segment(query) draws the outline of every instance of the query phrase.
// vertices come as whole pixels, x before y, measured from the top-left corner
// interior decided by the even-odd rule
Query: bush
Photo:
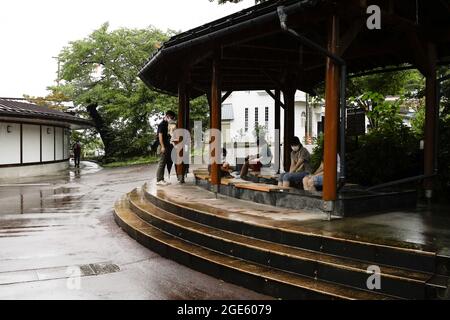
[[[400,179],[420,174],[421,170],[421,155],[419,149],[419,141],[409,128],[402,125],[398,128],[393,128],[388,131],[375,130],[360,138],[358,148],[347,155],[348,180],[352,182],[367,186],[375,185]]]
[[[316,142],[316,146],[314,147],[313,152],[311,156],[311,166],[314,172],[318,167],[319,167],[322,160],[324,150],[324,138],[323,134],[320,134],[317,138]]]

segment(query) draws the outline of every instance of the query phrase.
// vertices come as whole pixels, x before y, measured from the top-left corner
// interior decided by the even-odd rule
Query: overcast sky
[[[42,96],[47,94],[46,87],[53,84],[56,78],[57,62],[53,57],[57,55],[63,47],[71,41],[83,38],[99,27],[103,22],[109,22],[112,29],[120,27],[141,28],[151,25],[163,30],[171,29],[184,31],[243,9],[254,4],[254,0],[245,0],[241,3],[221,5],[207,0],[0,0],[0,97],[20,97],[24,94]]]

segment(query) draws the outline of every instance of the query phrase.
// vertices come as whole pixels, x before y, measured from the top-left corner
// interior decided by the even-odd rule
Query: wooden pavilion
[[[224,97],[222,93],[243,90],[260,90],[273,91],[276,109],[275,128],[280,129],[280,108],[284,107],[284,146],[288,145],[288,139],[294,134],[294,96],[297,89],[314,95],[316,86],[325,82],[325,126],[323,202],[325,211],[332,211],[337,197],[337,162],[336,157],[339,137],[344,142],[345,132],[345,82],[347,76],[412,68],[417,68],[426,78],[426,117],[424,171],[426,195],[431,198],[433,186],[432,178],[435,173],[436,143],[438,111],[438,65],[450,64],[450,1],[446,0],[340,0],[282,0],[269,1],[180,34],[167,41],[148,62],[140,72],[141,79],[150,87],[179,97],[179,127],[189,129],[189,100],[206,94],[210,102],[210,128],[221,129],[221,104]],[[381,29],[369,29],[366,20],[372,15],[366,11],[371,4],[380,7]],[[219,189],[220,183],[218,163],[212,165],[211,183]],[[289,149],[284,147],[284,169],[289,169]],[[341,143],[341,155],[345,154],[345,143]],[[345,179],[345,171],[341,170],[341,179]],[[279,99],[282,92],[284,97],[284,103]]]

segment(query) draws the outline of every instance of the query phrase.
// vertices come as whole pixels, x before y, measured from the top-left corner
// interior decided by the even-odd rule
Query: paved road
[[[35,179],[24,179],[11,183],[0,181],[0,299],[265,299],[269,297],[224,282],[197,272],[161,257],[135,242],[116,225],[113,219],[112,208],[114,201],[125,193],[154,177],[155,166],[141,166],[126,168],[100,170],[96,165],[84,162],[81,171],[71,171],[65,175]]]

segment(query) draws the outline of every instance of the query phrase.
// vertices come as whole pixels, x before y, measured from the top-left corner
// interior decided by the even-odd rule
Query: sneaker
[[[160,180],[162,181],[158,181],[156,184],[156,185],[163,186],[167,186],[169,183],[164,180]]]

